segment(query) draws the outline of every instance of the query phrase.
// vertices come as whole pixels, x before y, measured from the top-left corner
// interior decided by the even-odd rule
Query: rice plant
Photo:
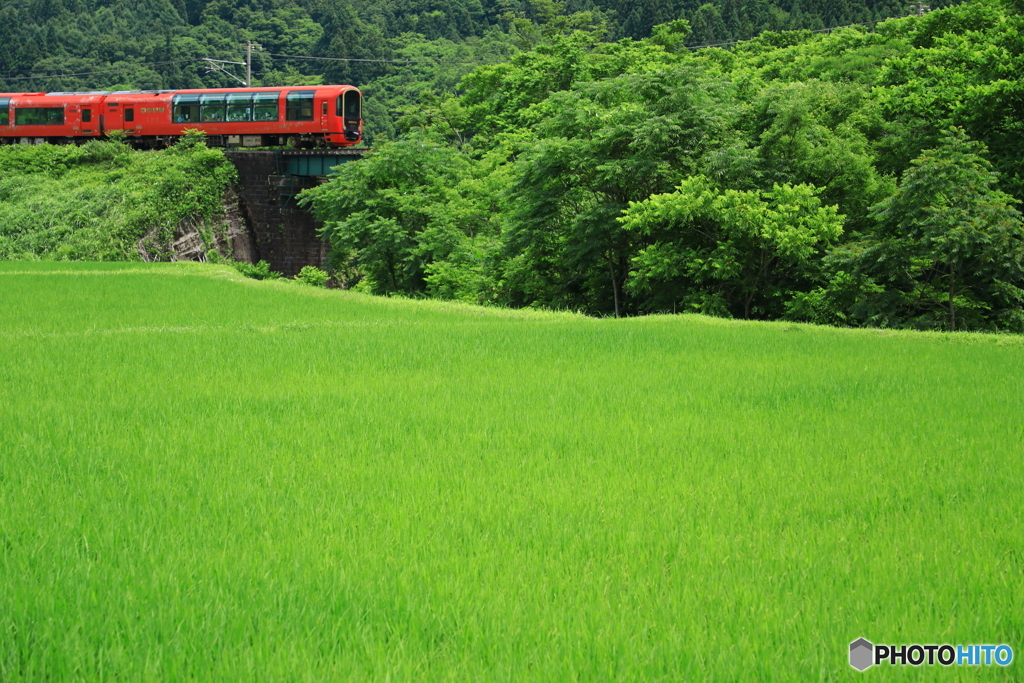
[[[1024,648],[1024,419],[1024,346],[1020,337],[862,331],[681,316],[596,320],[568,313],[490,309],[441,302],[392,299],[244,278],[231,268],[193,264],[0,263],[0,681],[281,681],[558,681],[845,680],[873,674],[909,680],[1021,680],[1021,667],[905,667],[859,675],[846,662],[849,641],[1003,643]]]

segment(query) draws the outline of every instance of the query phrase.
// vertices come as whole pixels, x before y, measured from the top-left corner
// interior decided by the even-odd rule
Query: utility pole
[[[259,44],[248,40],[245,44],[246,48],[246,81],[245,83],[246,87],[252,87],[251,67],[253,47],[258,50],[263,47]]]

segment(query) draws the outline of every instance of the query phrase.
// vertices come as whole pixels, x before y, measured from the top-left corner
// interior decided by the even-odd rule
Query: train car
[[[205,131],[209,145],[231,147],[255,147],[291,144],[297,147],[338,147],[355,145],[362,140],[361,92],[354,87],[342,85],[299,87],[69,93],[0,93],[0,143],[41,144],[45,142],[61,144],[78,143],[116,131],[124,131],[133,147],[161,147],[171,144],[189,129]]]
[[[0,93],[0,141],[9,143],[16,142],[27,144],[53,140],[69,141],[78,138],[85,140],[102,135],[99,113],[105,93],[79,93],[58,98],[51,97],[44,93]]]

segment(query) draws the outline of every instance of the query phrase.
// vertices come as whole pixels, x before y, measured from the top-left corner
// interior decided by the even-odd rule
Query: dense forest
[[[353,81],[364,90],[371,153],[305,196],[332,244],[332,268],[340,284],[380,294],[450,298],[488,304],[561,308],[614,316],[691,311],[731,317],[804,320],[829,324],[1024,331],[1024,232],[1018,207],[1024,196],[1024,4],[1019,0],[974,0],[940,9],[869,3],[648,2],[519,0],[423,2],[176,0],[105,4],[84,0],[17,0],[0,9],[0,65],[7,90],[230,86],[229,74],[204,71],[198,55],[237,61],[242,42],[255,41],[254,85]],[[41,72],[87,74],[41,79]]]
[[[649,38],[655,25],[683,18],[691,23],[686,45],[699,45],[748,39],[765,30],[818,29],[909,15],[924,7],[899,0],[716,0],[706,3],[692,0],[327,0],[6,0],[0,8],[0,92],[233,87],[245,75],[242,66],[222,63],[244,61],[248,41],[258,45],[253,58],[253,84],[265,86],[324,83],[353,83],[365,88],[372,123],[368,139],[380,133],[394,134],[393,123],[403,107],[418,104],[423,92],[451,92],[476,63],[499,61],[546,41],[551,32],[573,27],[584,28],[605,41]],[[214,69],[203,58],[221,60]],[[934,0],[936,9],[952,0]]]
[[[379,145],[361,162],[344,166],[332,181],[306,194],[334,247],[335,269],[348,284],[378,293],[441,297],[504,305],[566,308],[603,316],[689,311],[732,317],[806,320],[830,324],[1024,331],[1024,230],[1017,207],[1024,194],[1024,21],[1020,6],[998,0],[976,0],[929,14],[824,33],[805,31],[768,33],[725,49],[687,50],[690,26],[684,19],[657,26],[648,39],[607,42],[598,33],[579,29],[548,32],[546,41],[502,64],[480,66],[462,80],[457,94],[422,104],[398,122],[403,137]]]

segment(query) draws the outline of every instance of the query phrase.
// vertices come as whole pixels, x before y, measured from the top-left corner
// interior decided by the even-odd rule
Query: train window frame
[[[180,124],[191,123],[199,123],[200,113],[200,94],[196,93],[186,93],[188,94],[176,95],[172,98],[172,122]]]
[[[124,111],[124,122],[134,122],[134,108],[126,108],[122,111]]]
[[[205,93],[200,95],[200,123],[223,123],[226,121],[227,93]]]
[[[91,123],[91,118],[92,110],[89,108],[83,108],[81,112],[81,119],[82,123]]]
[[[254,93],[248,92],[240,93],[228,93],[226,99],[226,108],[225,121],[229,123],[240,123],[251,122],[253,119],[253,97]]]
[[[0,125],[5,126],[10,126],[10,105],[11,97],[0,97]]]
[[[272,92],[258,92],[253,94],[252,103],[252,116],[253,122],[275,122],[279,121],[280,115],[280,99],[281,91],[274,91]]]
[[[347,119],[358,119],[362,118],[361,113],[361,94],[358,90],[351,89],[344,92],[338,97],[337,106],[337,116]],[[355,116],[349,111],[347,105],[351,99],[355,101]]]
[[[286,96],[286,121],[303,122],[309,122],[314,120],[314,112],[316,90],[296,90],[294,91],[289,91]]]
[[[65,121],[64,111],[64,107],[17,107],[15,110],[15,126],[41,126],[64,125]]]

